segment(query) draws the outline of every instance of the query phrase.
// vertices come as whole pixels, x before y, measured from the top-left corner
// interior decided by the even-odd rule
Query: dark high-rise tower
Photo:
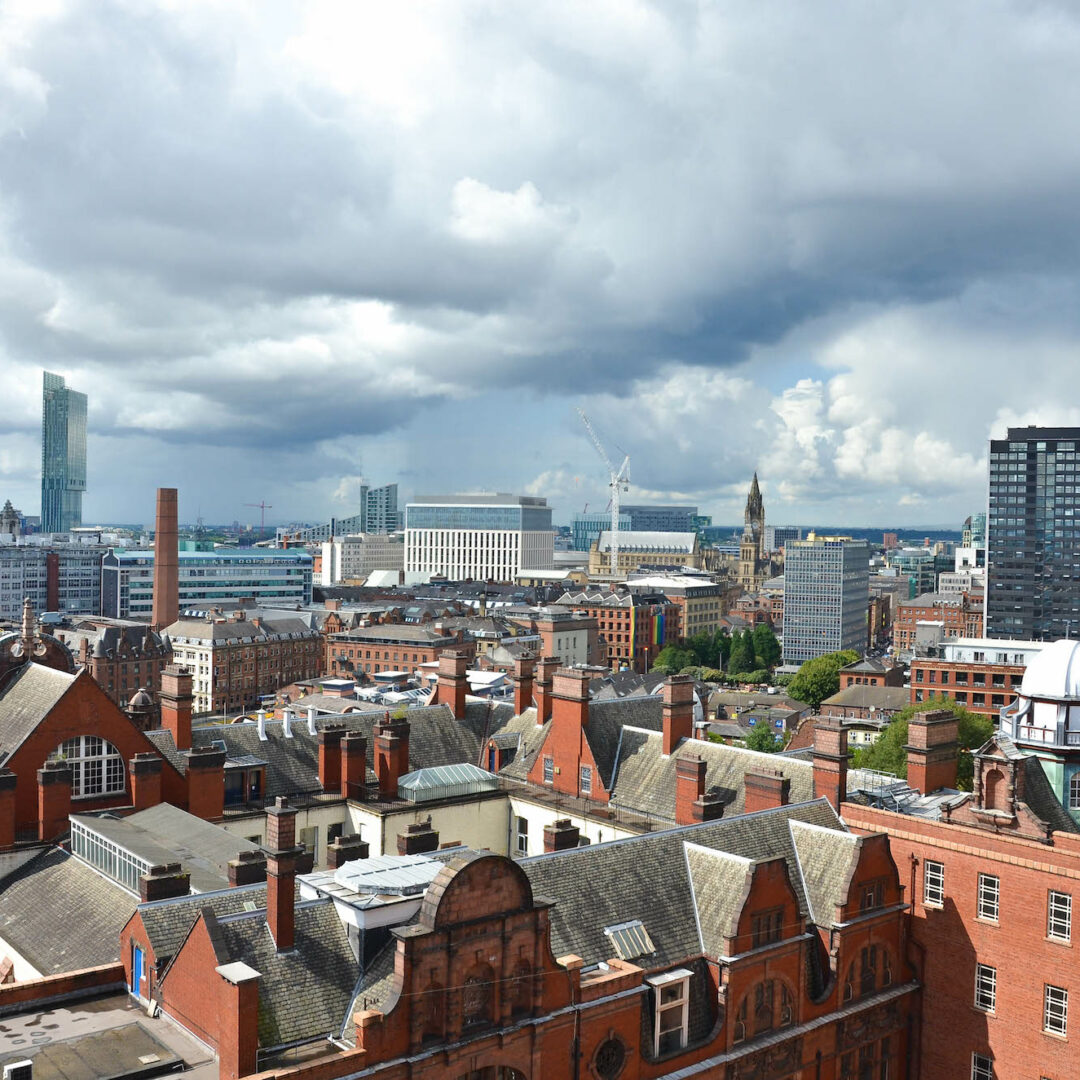
[[[1027,428],[1009,428],[1006,440],[991,440],[989,460],[989,497],[987,521],[987,563],[986,634],[991,637],[1031,640],[1052,640],[1080,634],[1080,428]]]
[[[41,526],[43,532],[64,532],[82,524],[82,496],[86,489],[86,474],[87,398],[85,394],[66,388],[64,377],[44,371],[43,386]]]

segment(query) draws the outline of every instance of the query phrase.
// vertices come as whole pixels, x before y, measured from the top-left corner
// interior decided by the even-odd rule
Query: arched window
[[[757,1037],[775,1029],[791,1026],[796,1020],[795,998],[789,986],[781,979],[769,979],[756,984],[743,998],[735,1016],[733,1036],[733,1043],[739,1043],[750,1037]]]
[[[102,795],[121,794],[125,792],[126,772],[124,759],[113,745],[101,737],[86,735],[67,740],[50,756],[50,760],[63,762],[72,769],[72,798]]]
[[[994,768],[987,771],[984,776],[983,787],[983,804],[986,809],[999,810],[1006,810],[1005,777],[999,769]]]

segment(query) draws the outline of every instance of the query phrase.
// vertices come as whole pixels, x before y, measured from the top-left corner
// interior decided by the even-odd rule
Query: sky
[[[451,0],[441,3],[4,0],[0,10],[0,497],[33,514],[40,505],[41,370],[55,371],[90,396],[86,522],[150,522],[156,486],[178,486],[181,520],[259,521],[250,503],[268,502],[267,521],[321,520],[354,512],[361,476],[411,495],[499,489],[548,496],[559,520],[607,505],[606,472],[575,410],[586,410],[616,464],[630,454],[631,501],[691,502],[724,523],[740,521],[750,476],[757,469],[770,523],[954,524],[985,505],[987,439],[1014,424],[1080,424],[1080,138],[1080,7],[1047,0],[823,1]]]

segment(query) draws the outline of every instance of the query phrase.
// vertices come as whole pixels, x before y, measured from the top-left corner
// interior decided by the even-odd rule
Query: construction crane
[[[273,509],[272,504],[268,504],[263,501],[259,503],[243,504],[246,506],[260,509],[261,513],[260,526],[260,538],[265,537],[265,509]]]
[[[611,492],[610,564],[612,575],[618,574],[620,500],[620,492],[629,490],[629,455],[625,456],[618,471],[613,465],[598,436],[584,411],[580,407],[577,411],[587,431],[609,474],[609,485]]]

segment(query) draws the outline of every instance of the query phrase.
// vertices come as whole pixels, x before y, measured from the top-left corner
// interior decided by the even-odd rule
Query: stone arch
[[[430,929],[441,928],[490,915],[531,909],[533,905],[531,884],[521,867],[506,857],[483,852],[468,852],[450,860],[435,878],[425,895],[418,922]]]
[[[985,809],[996,810],[1007,810],[1008,795],[1006,777],[999,767],[992,767],[985,771],[983,777],[983,805]]]

